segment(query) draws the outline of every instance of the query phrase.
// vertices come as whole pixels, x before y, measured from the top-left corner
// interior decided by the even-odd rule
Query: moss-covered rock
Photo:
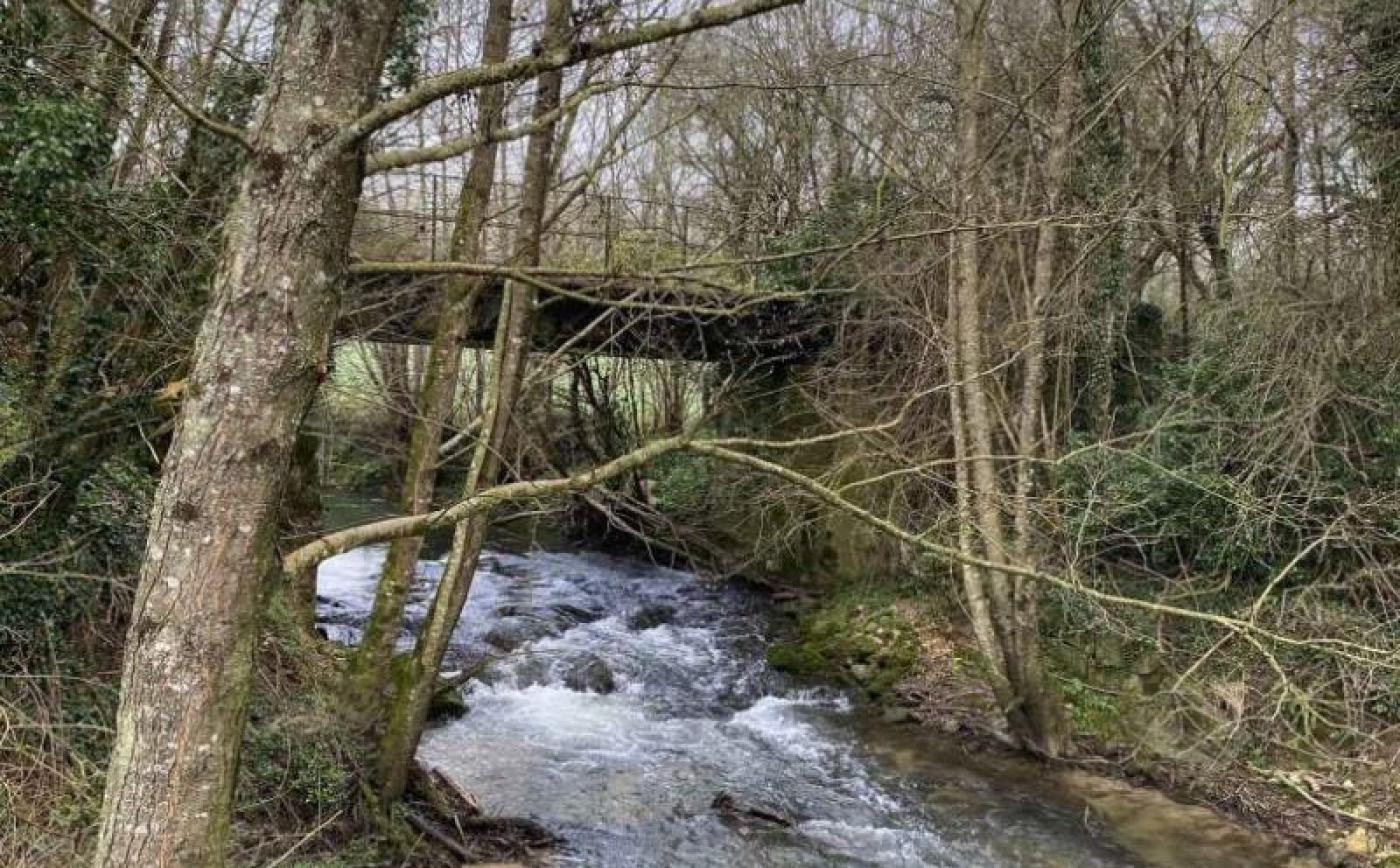
[[[919,651],[916,628],[896,605],[887,601],[866,599],[857,594],[848,594],[828,600],[799,619],[795,636],[771,646],[768,653],[769,664],[780,670],[806,676],[832,678],[877,698],[885,695],[911,674],[918,659]]]

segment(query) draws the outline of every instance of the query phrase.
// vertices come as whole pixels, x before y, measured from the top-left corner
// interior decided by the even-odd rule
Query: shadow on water
[[[767,666],[763,655],[772,615],[764,598],[740,587],[705,583],[688,574],[626,559],[579,552],[497,552],[484,557],[465,615],[454,635],[450,667],[496,656],[480,678],[463,688],[470,713],[427,734],[419,756],[477,794],[488,813],[534,816],[567,838],[556,864],[596,866],[1074,866],[1277,866],[1281,854],[1215,815],[1091,777],[1052,776],[1033,764],[1008,758],[969,758],[925,730],[874,720],[836,690],[795,686]],[[324,563],[318,583],[321,621],[334,640],[354,642],[370,602],[384,549],[367,547]],[[737,820],[710,807],[721,791],[738,803],[789,819],[791,826]],[[409,626],[422,618],[441,563],[423,561],[406,618]]]

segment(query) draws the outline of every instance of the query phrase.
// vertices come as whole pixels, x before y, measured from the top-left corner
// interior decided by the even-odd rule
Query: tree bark
[[[273,550],[279,496],[299,426],[325,370],[340,274],[343,270],[360,184],[360,153],[329,147],[339,129],[369,108],[397,14],[397,4],[356,0],[284,0],[277,17],[273,66],[262,112],[251,133],[253,155],[242,174],[237,200],[229,213],[210,306],[200,330],[187,392],[156,500],[124,658],[122,690],[95,860],[98,866],[217,865],[224,863],[233,787],[251,674],[253,646]]]
[[[441,662],[468,595],[490,521],[490,511],[482,511],[457,524],[449,557],[411,656],[400,663],[395,674],[396,691],[378,752],[377,783],[381,809],[385,809],[402,795],[424,724]],[[534,317],[535,289],[527,284],[512,280],[507,282],[493,351],[494,363],[483,412],[483,423],[466,483],[467,495],[493,482],[502,470],[501,453],[512,424],[514,406],[519,396],[527,364]],[[556,123],[546,122],[531,135],[525,159],[520,222],[512,262],[516,266],[536,265],[540,261],[544,212],[552,177],[551,173]],[[569,44],[572,0],[547,0],[543,44],[547,54]],[[539,75],[532,116],[538,121],[551,117],[561,98],[563,74],[555,69]]]
[[[959,540],[964,553],[999,565],[1015,563],[1015,553],[1008,548],[1003,513],[1005,494],[997,465],[993,412],[983,351],[985,339],[982,306],[985,289],[980,271],[980,235],[971,228],[955,237],[954,290],[950,295],[950,316],[956,385],[954,423],[960,485],[971,489],[958,502],[965,523],[970,518],[976,534],[962,530]],[[1055,757],[1063,751],[1062,713],[1044,677],[1039,658],[1034,590],[1005,570],[973,568],[964,561],[964,582],[975,634],[992,671],[993,686],[1013,738],[1031,752]],[[964,3],[957,5],[959,75],[956,172],[958,219],[965,225],[973,222],[983,198],[980,176],[984,170],[977,103],[984,79],[987,17],[991,3]],[[1048,291],[1051,247],[1043,246],[1038,255],[1035,291],[1042,295]],[[1040,351],[1032,338],[1026,374],[1028,381],[1042,377]],[[1069,118],[1057,116],[1058,141],[1063,142]],[[1034,403],[1039,401],[1039,386],[1031,383]]]
[[[399,506],[407,516],[427,511],[433,498],[443,429],[452,409],[460,372],[462,339],[480,294],[482,279],[456,274],[448,280],[418,399],[418,410],[412,430]],[[370,714],[377,714],[382,710],[389,669],[417,559],[422,548],[422,536],[399,539],[391,544],[365,633],[352,661],[355,689]],[[486,135],[474,149],[459,199],[457,219],[450,245],[450,258],[455,261],[475,261],[480,257],[499,145],[497,141]],[[512,0],[490,0],[483,35],[482,64],[501,63],[508,54],[512,19]],[[478,127],[486,133],[501,125],[505,98],[504,84],[495,84],[480,92]]]
[[[1036,562],[1035,530],[1032,509],[1036,462],[1044,453],[1043,441],[1039,434],[1045,376],[1045,349],[1051,289],[1055,283],[1056,219],[1066,181],[1070,125],[1076,101],[1073,65],[1067,61],[1059,65],[1055,112],[1049,132],[1049,144],[1045,164],[1044,220],[1037,229],[1031,289],[1027,307],[1028,330],[1019,403],[1016,413],[1016,476],[1013,502],[1015,543],[1013,556],[1020,565],[1033,568]],[[1060,702],[1047,685],[1040,656],[1038,628],[1038,588],[1022,575],[1011,578],[1015,626],[1013,664],[1019,669],[1012,680],[1020,686],[1027,716],[1041,751],[1053,755],[1063,752],[1069,731]],[[1065,22],[1074,21],[1080,0],[1065,0],[1060,17]],[[1075,32],[1066,22],[1062,42],[1065,51],[1074,51]]]

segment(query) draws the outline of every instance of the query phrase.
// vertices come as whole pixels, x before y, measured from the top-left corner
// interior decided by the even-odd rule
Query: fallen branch
[[[1277,666],[1261,643],[1322,651],[1359,664],[1400,671],[1400,660],[1393,652],[1342,639],[1323,638],[1311,639],[1295,638],[1258,625],[1253,612],[1249,620],[1116,594],[1086,586],[1078,581],[1023,565],[980,558],[929,540],[867,510],[814,479],[785,466],[723,445],[744,440],[693,440],[688,433],[653,442],[584,472],[567,477],[511,483],[492,487],[442,510],[370,523],[329,534],[290,553],[282,563],[287,575],[296,575],[331,556],[363,545],[423,534],[431,529],[456,523],[503,502],[582,491],[643,466],[663,454],[685,450],[749,468],[798,486],[819,500],[900,541],[943,560],[1051,585],[1102,603],[1144,610],[1161,615],[1214,624],[1248,640]],[[830,439],[828,434],[784,442],[752,441],[766,445],[793,448]]]

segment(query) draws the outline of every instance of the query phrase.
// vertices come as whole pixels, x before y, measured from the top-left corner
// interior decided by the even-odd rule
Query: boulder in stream
[[[671,623],[674,619],[677,613],[675,608],[664,604],[656,604],[642,607],[631,614],[627,621],[627,628],[638,631],[645,630]]]
[[[512,618],[494,625],[483,637],[484,641],[503,652],[511,652],[530,642],[552,635],[556,632],[552,625],[540,619],[528,618]]]
[[[711,809],[720,815],[722,820],[745,827],[764,825],[780,828],[791,828],[794,824],[794,820],[774,810],[758,805],[743,804],[728,792],[722,791],[716,795],[711,804]]]
[[[567,626],[573,626],[590,623],[600,620],[606,616],[601,611],[568,604],[559,604],[551,607],[551,610],[561,623]]]
[[[457,719],[468,713],[469,709],[460,689],[455,686],[436,691],[431,698],[428,713],[428,719],[434,723]]]
[[[596,655],[588,655],[570,665],[564,679],[566,687],[576,691],[603,694],[610,694],[616,690],[615,676],[606,662]]]

